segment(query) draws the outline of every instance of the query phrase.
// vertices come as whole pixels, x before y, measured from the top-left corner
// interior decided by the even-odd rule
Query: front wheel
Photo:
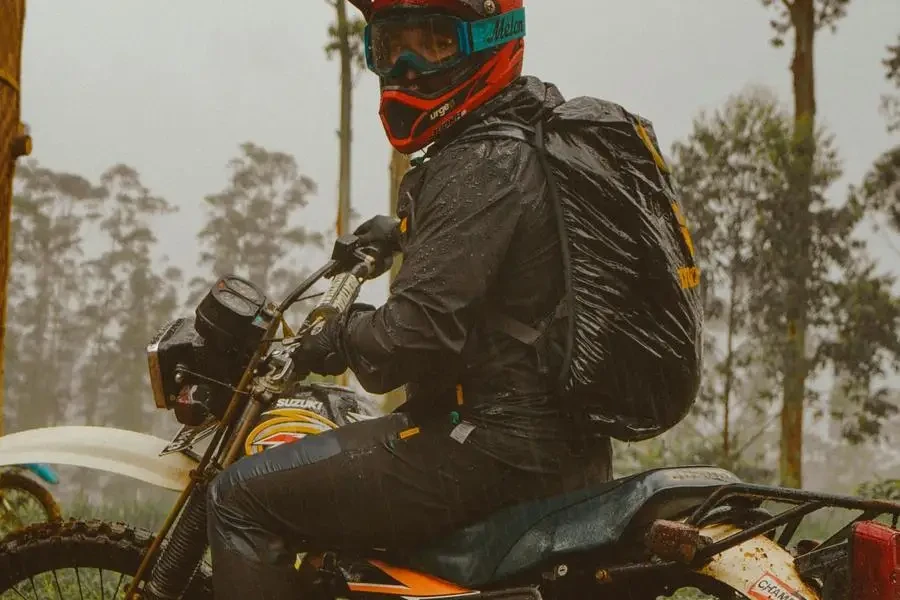
[[[25,475],[10,471],[0,472],[0,540],[13,531],[32,524],[47,521],[58,521],[61,517],[61,509],[51,493],[36,481]]]
[[[14,533],[0,544],[0,600],[51,598],[63,600],[78,599],[107,599],[123,598],[140,564],[142,557],[152,540],[152,534],[120,523],[108,523],[97,521],[70,521],[39,524]],[[204,571],[197,574],[183,598],[187,600],[212,600],[212,587],[208,572]]]

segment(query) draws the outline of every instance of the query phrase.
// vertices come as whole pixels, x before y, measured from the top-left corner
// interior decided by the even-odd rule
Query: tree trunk
[[[396,215],[400,184],[405,174],[410,169],[410,164],[409,157],[393,149],[392,151],[389,170],[390,187],[389,192],[390,215]],[[387,393],[386,406],[390,411],[405,402],[405,393],[402,387]],[[402,262],[402,257],[397,256],[392,266],[390,277],[391,283],[395,278]]]
[[[340,79],[340,129],[339,134],[340,144],[338,204],[336,231],[338,236],[349,233],[351,208],[350,199],[351,177],[351,153],[352,131],[351,123],[352,111],[352,58],[349,37],[350,33],[345,0],[336,0],[335,4],[337,15],[337,28],[341,70]],[[338,385],[348,385],[348,376],[346,372],[336,377]]]
[[[337,232],[339,236],[348,233],[350,218],[351,158],[352,131],[351,127],[352,107],[352,60],[349,36],[350,34],[345,0],[336,0],[336,5],[339,49],[341,70],[340,79],[340,132],[339,199],[337,223]]]
[[[30,141],[20,124],[20,105],[19,84],[21,72],[21,57],[25,12],[25,0],[5,0],[0,7],[0,436],[4,431],[5,357],[4,353],[6,328],[7,298],[7,285],[11,264],[11,211],[14,170],[16,157],[30,153]]]
[[[734,343],[734,338],[736,327],[736,312],[738,287],[737,280],[739,276],[737,267],[740,251],[735,247],[731,269],[729,289],[729,303],[727,325],[726,356],[723,368],[725,373],[725,379],[722,393],[724,414],[723,419],[722,442],[722,455],[725,461],[723,466],[730,467],[732,462],[732,443],[731,422],[732,392],[734,385],[734,356],[735,352]]]
[[[815,11],[814,0],[796,0],[791,6],[791,17],[795,38],[794,54],[791,66],[795,106],[790,183],[790,203],[792,207],[788,215],[791,249],[789,267],[785,274],[787,281],[786,313],[787,321],[786,342],[784,348],[783,396],[780,469],[782,486],[802,488],[803,430],[806,384],[809,366],[805,348],[808,322],[808,283],[811,276],[811,199],[812,168],[815,151],[815,112],[814,61]]]

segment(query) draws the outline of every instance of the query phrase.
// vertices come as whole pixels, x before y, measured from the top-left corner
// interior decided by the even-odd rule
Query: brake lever
[[[290,337],[281,339],[281,345],[286,349],[299,345],[303,340],[312,330],[316,324],[316,321],[301,327],[295,334],[296,335]]]
[[[266,378],[269,382],[276,383],[280,383],[286,380],[290,375],[293,370],[293,361],[288,353],[283,356],[279,352],[279,359],[283,359],[284,361],[280,369],[276,372],[268,374]]]
[[[289,352],[282,350],[278,350],[268,357],[268,364],[273,370],[257,380],[256,387],[258,392],[267,392],[270,394],[277,394],[282,392],[294,373],[294,364]]]
[[[360,242],[360,237],[353,234],[341,235],[335,242],[331,258],[335,263],[332,275],[349,270],[357,270],[358,264],[361,260],[366,266],[366,273],[359,273],[366,278],[371,274],[379,261],[386,261],[394,254],[400,250],[399,243],[400,238],[399,219],[393,237],[382,243],[372,243],[364,245]]]

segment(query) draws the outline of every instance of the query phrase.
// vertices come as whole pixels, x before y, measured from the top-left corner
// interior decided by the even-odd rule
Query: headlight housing
[[[194,353],[194,347],[201,344],[202,340],[194,327],[193,318],[178,318],[167,323],[154,337],[147,348],[148,363],[151,388],[156,408],[168,409],[173,407],[182,386],[176,379],[176,366],[180,364],[191,364]]]
[[[167,323],[156,335],[147,347],[150,381],[155,405],[161,409],[172,409],[177,406],[186,386],[204,385],[209,387],[205,403],[215,416],[221,416],[242,373],[273,321],[274,315],[266,309],[265,294],[250,282],[235,276],[224,276],[217,281],[198,305],[194,316],[175,319]],[[182,408],[186,401],[182,398]]]

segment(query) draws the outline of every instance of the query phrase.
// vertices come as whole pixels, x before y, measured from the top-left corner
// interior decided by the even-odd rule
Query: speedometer
[[[228,289],[223,290],[219,290],[215,293],[216,299],[222,306],[241,316],[254,316],[258,308],[244,297],[240,296]]]
[[[230,278],[225,281],[228,288],[237,294],[257,305],[263,304],[264,300],[263,294],[249,283],[237,278]]]
[[[196,308],[196,328],[203,338],[220,349],[228,351],[251,352],[258,346],[273,317],[265,310],[266,298],[260,289],[249,281],[230,274],[218,280]]]

